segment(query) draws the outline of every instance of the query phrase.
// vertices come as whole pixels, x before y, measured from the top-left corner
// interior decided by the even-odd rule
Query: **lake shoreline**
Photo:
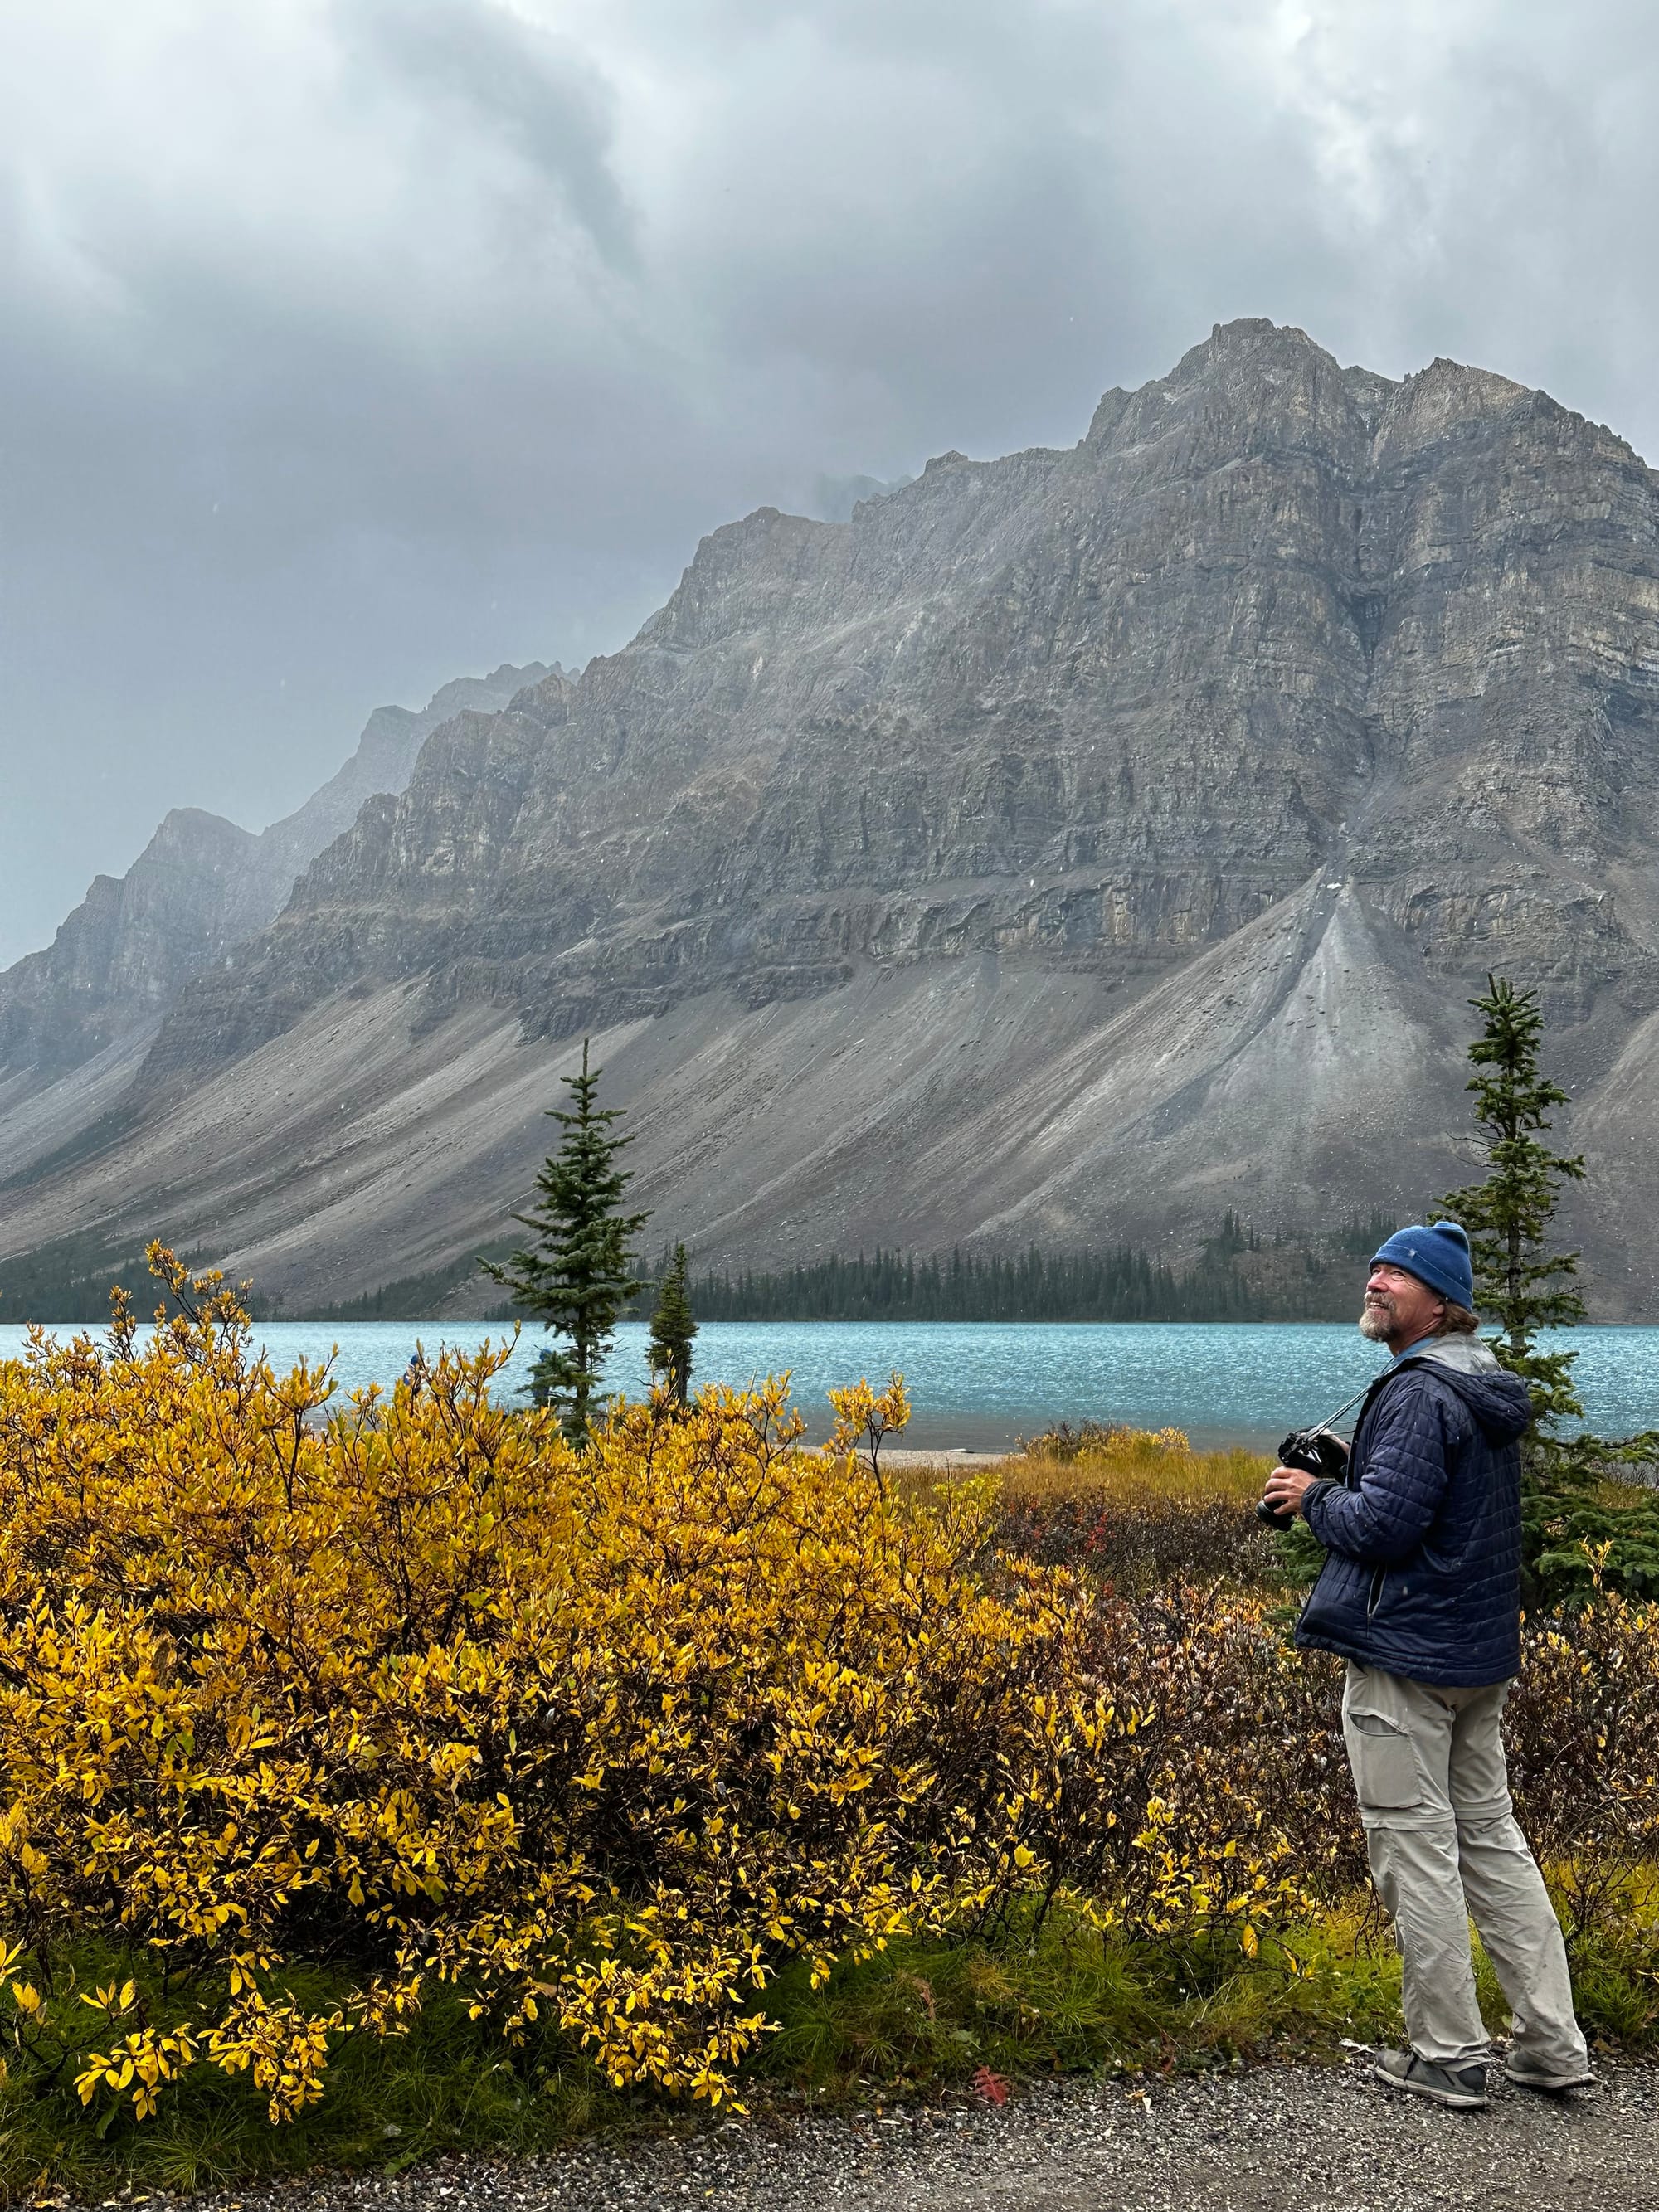
[[[1328,1419],[1382,1371],[1387,1360],[1348,1323],[702,1323],[696,1344],[694,1385],[718,1382],[740,1389],[787,1371],[811,1441],[823,1441],[832,1422],[826,1391],[866,1376],[879,1386],[894,1369],[903,1373],[914,1413],[903,1444],[926,1454],[1006,1455],[1056,1423],[1091,1420],[1148,1429],[1182,1428],[1196,1448],[1273,1451],[1290,1430]],[[543,1336],[526,1328],[515,1344],[501,1327],[451,1323],[260,1322],[252,1330],[276,1368],[331,1360],[337,1404],[355,1389],[392,1387],[419,1343],[431,1359],[444,1343],[471,1353],[486,1340],[511,1351],[495,1387],[505,1399],[521,1392]],[[1590,1430],[1614,1438],[1659,1427],[1659,1328],[1589,1324],[1548,1340],[1579,1355],[1576,1373]],[[645,1323],[619,1325],[605,1389],[637,1400],[648,1389]],[[21,1325],[0,1322],[0,1358],[16,1355],[26,1340]]]

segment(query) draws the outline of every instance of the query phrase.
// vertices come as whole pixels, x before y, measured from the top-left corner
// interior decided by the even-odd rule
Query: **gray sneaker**
[[[1474,2062],[1454,2065],[1428,2060],[1413,2051],[1384,2052],[1372,2069],[1376,2077],[1385,2083],[1454,2110],[1479,2110],[1488,2104],[1486,2062]]]
[[[1507,2061],[1504,2069],[1505,2080],[1514,2086],[1548,2095],[1564,2097],[1570,2095],[1593,2096],[1599,2093],[1602,2086],[1599,2078],[1588,2069],[1574,2076],[1549,2078],[1517,2069]]]

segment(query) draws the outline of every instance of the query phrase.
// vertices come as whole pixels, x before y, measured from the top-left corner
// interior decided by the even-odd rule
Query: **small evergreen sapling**
[[[687,1253],[683,1243],[676,1243],[671,1261],[664,1273],[651,1319],[647,1357],[653,1377],[665,1387],[673,1401],[683,1407],[688,1402],[693,1355],[693,1342],[697,1333],[689,1289]]]
[[[571,1108],[548,1109],[565,1133],[556,1152],[549,1155],[537,1179],[538,1197],[526,1212],[514,1217],[532,1237],[503,1264],[480,1261],[484,1271],[509,1291],[516,1304],[537,1317],[556,1340],[544,1346],[532,1366],[529,1388],[535,1402],[556,1408],[567,1434],[578,1444],[586,1439],[605,1358],[619,1314],[645,1285],[635,1276],[629,1247],[649,1213],[624,1214],[620,1208],[631,1174],[618,1166],[617,1156],[633,1139],[612,1133],[622,1109],[597,1107],[600,1068],[589,1069],[589,1041],[583,1039],[581,1073],[563,1079],[572,1096]]]

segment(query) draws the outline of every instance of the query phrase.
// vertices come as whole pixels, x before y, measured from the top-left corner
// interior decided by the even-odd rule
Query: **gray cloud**
[[[368,94],[401,77],[414,94],[437,112],[455,107],[454,127],[497,137],[552,186],[568,214],[607,260],[632,270],[637,263],[635,222],[611,165],[614,96],[577,47],[489,0],[342,0],[338,18],[346,46],[359,53]]]
[[[333,768],[369,708],[508,657],[577,659],[617,645],[672,585],[702,531],[763,501],[806,506],[819,479],[901,477],[947,446],[982,453],[1079,436],[1100,389],[1162,372],[1217,319],[1266,313],[1393,374],[1444,352],[1504,369],[1656,448],[1654,144],[1644,112],[1659,25],[1626,0],[1559,9],[1530,0],[246,0],[231,10],[205,0],[15,0],[0,27],[0,960],[44,939],[96,868],[124,868],[167,805],[195,802],[254,824],[286,810]]]

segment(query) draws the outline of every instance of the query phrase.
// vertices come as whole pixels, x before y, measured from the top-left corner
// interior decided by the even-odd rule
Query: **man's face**
[[[1445,1299],[1414,1276],[1386,1262],[1374,1265],[1368,1279],[1359,1325],[1360,1333],[1370,1340],[1382,1342],[1396,1351],[1427,1335],[1437,1324],[1446,1304]]]

